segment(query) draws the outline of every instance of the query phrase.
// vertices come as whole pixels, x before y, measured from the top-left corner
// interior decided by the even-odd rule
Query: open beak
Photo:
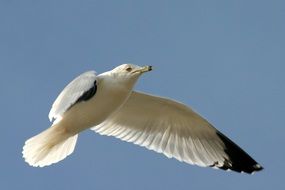
[[[135,73],[139,72],[141,74],[145,72],[151,71],[152,70],[152,66],[143,66],[145,67],[141,67],[141,68],[134,71],[131,73]]]

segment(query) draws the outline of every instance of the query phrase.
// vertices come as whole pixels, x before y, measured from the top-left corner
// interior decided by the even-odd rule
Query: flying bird
[[[142,67],[131,64],[123,64],[110,71],[97,75],[95,71],[89,71],[82,74],[69,83],[59,95],[53,104],[49,114],[49,119],[54,122],[49,128],[37,135],[27,140],[23,148],[23,157],[28,164],[35,167],[43,167],[61,161],[73,152],[77,141],[78,134],[83,131],[90,128],[94,131],[102,135],[113,136],[122,140],[136,144],[165,155],[170,158],[175,158],[180,161],[204,167],[212,167],[239,172],[252,173],[263,169],[261,165],[259,164],[237,145],[211,125],[208,121],[196,113],[189,107],[179,102],[169,99],[140,92],[134,91],[133,89],[139,77],[144,73],[152,70],[152,66],[146,66]]]

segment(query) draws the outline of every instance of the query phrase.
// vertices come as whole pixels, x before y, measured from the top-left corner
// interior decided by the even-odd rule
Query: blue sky
[[[1,161],[0,189],[109,189],[130,189],[134,190],[153,189],[250,189],[284,189],[285,151],[284,147],[285,79],[285,2],[276,0],[268,1],[261,0],[219,1],[178,1],[156,0],[134,1],[128,0],[112,1],[70,0],[30,1],[0,0],[0,84],[2,89],[0,102],[1,128]],[[100,73],[126,62],[142,65],[153,65],[154,70],[141,78],[136,87],[138,90],[175,99],[189,105],[206,118],[215,126],[247,151],[250,155],[264,166],[265,170],[254,175],[241,174],[188,165],[111,137],[100,136],[89,130],[80,135],[75,152],[62,162],[45,168],[33,168],[27,165],[21,157],[22,146],[25,140],[50,126],[47,116],[52,103],[64,86],[77,75],[87,70],[95,70]]]

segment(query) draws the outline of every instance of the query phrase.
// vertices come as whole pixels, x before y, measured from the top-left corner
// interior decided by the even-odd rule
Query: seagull
[[[139,66],[131,64],[123,64],[107,72],[97,75],[95,71],[89,71],[80,75],[68,84],[59,95],[53,104],[49,114],[50,121],[53,121],[52,125],[44,131],[26,141],[22,151],[23,157],[28,164],[35,167],[44,167],[60,161],[64,159],[74,151],[77,139],[79,133],[87,129],[90,129],[102,135],[113,136],[122,140],[136,144],[146,148],[163,154],[169,158],[174,158],[180,161],[190,164],[205,167],[210,167],[251,174],[264,168],[259,164],[237,145],[211,125],[208,121],[196,113],[189,107],[179,102],[166,98],[135,91],[133,89],[138,79],[142,74],[152,70],[152,66]]]

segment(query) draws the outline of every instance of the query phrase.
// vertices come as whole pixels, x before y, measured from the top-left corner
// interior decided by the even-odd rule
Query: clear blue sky
[[[26,189],[31,190],[70,189],[122,189],[126,190],[167,189],[234,189],[284,189],[285,149],[285,116],[285,86],[285,1],[279,0],[200,1],[202,0],[188,1],[146,0],[145,1],[117,0],[112,1],[66,0],[32,1],[0,0],[0,81],[1,91],[0,106],[1,124],[0,189]],[[87,70],[95,70],[100,73],[126,62],[142,65],[153,65],[155,70],[143,76],[135,88],[150,93],[169,97],[183,102],[192,107],[243,148],[255,159],[264,166],[265,170],[253,176],[188,165],[137,146],[109,137],[101,136],[89,130],[81,134],[75,151],[72,155],[60,163],[44,168],[33,168],[27,165],[21,157],[22,146],[25,140],[50,126],[47,116],[52,103],[64,86],[77,75]]]

